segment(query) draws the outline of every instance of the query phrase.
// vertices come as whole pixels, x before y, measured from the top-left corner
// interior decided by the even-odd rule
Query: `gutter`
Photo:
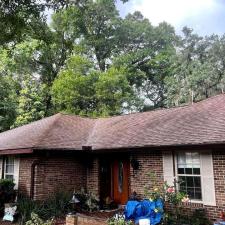
[[[34,194],[35,180],[35,170],[36,166],[37,166],[39,165],[41,161],[39,160],[35,160],[32,162],[31,169],[31,179],[30,194],[30,198],[32,199],[34,198]]]
[[[3,150],[0,150],[0,155],[9,155],[24,154],[28,154],[33,153],[33,149],[7,149]]]

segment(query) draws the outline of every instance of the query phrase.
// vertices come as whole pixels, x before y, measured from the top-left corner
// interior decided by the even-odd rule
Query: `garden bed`
[[[106,222],[108,218],[112,217],[113,216],[117,213],[123,211],[120,209],[116,209],[114,210],[104,211],[86,212],[80,212],[75,215],[78,217],[78,225],[94,224],[97,225],[107,224]],[[59,218],[61,219],[56,219],[56,222],[55,220],[54,225],[65,225],[66,223],[66,219],[64,218]]]
[[[102,211],[88,212],[82,212],[77,215],[82,215],[95,218],[102,219],[107,219],[115,215],[116,213],[123,212],[123,210],[121,209],[117,209],[113,210]]]

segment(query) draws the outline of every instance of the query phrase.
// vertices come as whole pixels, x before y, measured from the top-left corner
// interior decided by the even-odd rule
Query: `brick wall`
[[[192,211],[197,208],[202,208],[206,209],[207,214],[209,218],[213,221],[219,218],[220,214],[220,212],[225,212],[225,152],[221,151],[213,150],[213,157],[214,177],[215,186],[216,198],[216,206],[208,206],[201,204],[190,204],[186,205],[186,208],[191,211]]]
[[[145,153],[135,153],[130,156],[139,161],[140,165],[140,169],[134,172],[131,166],[130,175],[131,173],[130,182],[130,187],[131,191],[135,191],[142,197],[144,193],[144,186],[147,185],[151,187],[154,185],[150,180],[147,174],[149,171],[153,171],[156,175],[159,185],[163,185],[163,167],[162,154],[160,151]],[[216,198],[217,206],[207,206],[202,204],[192,203],[187,204],[184,206],[189,213],[193,212],[195,209],[202,208],[206,209],[209,218],[212,220],[218,219],[221,211],[225,212],[225,153],[222,151],[213,151],[213,158],[214,174],[215,184]]]
[[[156,152],[135,153],[131,155],[131,158],[138,160],[140,167],[138,170],[134,171],[132,167],[130,167],[130,188],[131,192],[136,191],[137,195],[143,196],[144,192],[144,188],[147,184],[151,189],[154,185],[152,181],[148,175],[146,175],[150,172],[154,172],[158,187],[159,186],[163,184],[163,171],[162,152],[160,151],[154,151]]]
[[[32,155],[21,155],[20,158],[19,175],[19,181],[18,188],[19,192],[24,194],[25,195],[30,196],[31,180],[31,166],[33,162],[39,159],[39,157]]]
[[[76,156],[61,156],[41,157],[25,156],[21,157],[20,166],[19,191],[23,193],[28,195],[30,194],[31,178],[31,166],[33,161],[38,159],[39,163],[35,166],[34,187],[34,200],[40,200],[44,199],[56,191],[61,190],[68,191],[79,190],[82,188],[86,188],[87,179],[86,178],[86,168],[84,164],[82,159]]]
[[[91,192],[97,196],[98,198],[99,196],[100,192],[99,188],[100,189],[99,172],[99,160],[98,158],[94,158],[92,162],[92,164],[87,170],[87,190]]]
[[[25,156],[21,156],[20,163],[19,191],[28,194],[30,193],[31,174],[31,165],[34,160],[41,160],[40,164],[35,167],[35,185],[34,193],[36,199],[43,199],[51,193],[60,188],[64,188],[64,190],[73,190],[75,187],[76,191],[82,187],[86,187],[90,191],[99,196],[99,161],[97,157],[92,161],[93,165],[86,168],[85,160],[80,159],[79,157],[71,156],[53,156],[46,158],[35,156],[23,155]],[[146,174],[150,171],[155,172],[158,183],[158,185],[162,185],[163,181],[163,171],[162,152],[158,151],[153,152],[144,152],[132,153],[130,157],[139,161],[140,165],[139,170],[135,171],[130,166],[130,191],[136,191],[139,195],[143,196],[144,192],[144,186],[148,185],[151,187],[154,185],[151,180]],[[191,204],[184,206],[191,211],[201,207],[206,209],[210,219],[217,219],[221,211],[225,212],[225,154],[223,151],[213,150],[213,160],[215,184],[217,206],[216,207],[199,204]]]
[[[210,206],[205,206],[206,210],[207,209],[209,217],[213,219],[217,219],[218,218],[221,211],[225,212],[225,152],[223,151],[215,151],[214,149],[213,154],[213,159],[214,173],[214,177],[216,196],[216,201],[217,205],[216,207]]]

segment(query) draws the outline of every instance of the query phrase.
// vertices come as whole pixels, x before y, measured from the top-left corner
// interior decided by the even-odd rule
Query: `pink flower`
[[[168,193],[174,193],[175,191],[176,190],[172,187],[169,187],[167,190]]]

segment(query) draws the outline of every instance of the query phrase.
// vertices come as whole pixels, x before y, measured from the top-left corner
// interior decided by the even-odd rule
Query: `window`
[[[4,178],[7,179],[14,180],[15,168],[15,162],[14,157],[9,157],[9,156],[5,158],[5,163]]]
[[[170,185],[174,185],[174,176],[181,181],[179,188],[187,193],[191,199],[202,203],[205,205],[216,206],[215,182],[213,166],[213,162],[212,151],[208,150],[202,150],[198,153],[189,151],[183,152],[177,151],[176,157],[174,159],[174,155],[172,151],[168,150],[163,152],[163,169],[164,181]]]
[[[179,190],[188,194],[190,199],[197,200],[202,200],[201,179],[200,157],[200,156],[198,152],[181,152],[177,154],[177,172],[178,180]]]

